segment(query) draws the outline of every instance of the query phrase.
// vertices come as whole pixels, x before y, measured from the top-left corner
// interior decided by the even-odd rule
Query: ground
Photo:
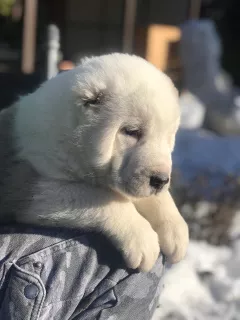
[[[240,320],[240,236],[239,185],[238,170],[240,166],[240,156],[237,151],[240,145],[240,138],[220,138],[200,132],[180,132],[178,137],[174,160],[176,171],[173,178],[173,192],[183,215],[189,224],[191,240],[186,258],[181,262],[167,269],[166,274],[163,280],[164,288],[159,301],[159,305],[152,320]]]

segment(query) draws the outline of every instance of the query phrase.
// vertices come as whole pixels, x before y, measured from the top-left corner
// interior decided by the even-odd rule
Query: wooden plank
[[[37,18],[37,14],[38,0],[25,0],[24,13],[23,37],[22,60],[22,72],[26,74],[30,74],[34,72],[35,68],[35,64],[36,44],[36,36]]]
[[[169,46],[171,42],[175,42],[180,40],[181,33],[180,28],[172,26],[153,24],[148,27],[147,37],[146,52],[146,59],[153,64],[158,68],[162,70],[166,70],[169,52]]]
[[[124,17],[123,36],[123,52],[130,53],[132,53],[135,33],[135,22],[136,16],[137,0],[125,0],[125,10]]]

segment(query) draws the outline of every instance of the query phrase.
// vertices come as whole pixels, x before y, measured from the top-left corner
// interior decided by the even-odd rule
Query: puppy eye
[[[101,93],[100,92],[97,96],[91,99],[86,99],[84,102],[84,106],[97,105],[99,105],[101,103],[102,97],[103,94]]]
[[[134,138],[138,140],[142,137],[142,131],[140,129],[136,129],[126,128],[126,127],[122,129],[122,133],[126,135]]]

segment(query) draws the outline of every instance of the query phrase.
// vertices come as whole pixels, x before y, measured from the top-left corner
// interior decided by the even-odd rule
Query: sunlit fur
[[[87,227],[92,225],[109,235],[122,251],[129,266],[135,268],[139,267],[143,270],[149,270],[157,258],[160,246],[173,262],[179,261],[185,254],[188,238],[187,226],[178,211],[167,189],[169,185],[156,195],[149,183],[149,176],[160,173],[171,174],[171,157],[180,114],[177,91],[168,77],[140,57],[122,54],[112,54],[86,59],[74,69],[61,74],[46,82],[35,92],[20,99],[17,105],[14,129],[14,135],[17,139],[18,157],[30,163],[36,171],[46,178],[69,183],[76,183],[76,188],[81,188],[85,199],[79,200],[79,210],[66,210],[49,213],[44,221],[49,224],[54,220],[67,226],[72,224]],[[141,130],[141,138],[126,135],[122,129],[126,127]],[[30,218],[25,216],[25,220],[38,220],[42,217]],[[99,200],[101,196],[105,199],[104,206]],[[94,101],[99,95],[99,101],[95,104]]]

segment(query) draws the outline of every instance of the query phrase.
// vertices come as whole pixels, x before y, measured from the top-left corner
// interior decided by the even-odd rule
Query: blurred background
[[[191,320],[197,319],[240,320],[240,217],[239,210],[240,188],[240,15],[240,0],[57,0],[0,0],[0,109],[6,108],[21,95],[31,92],[44,81],[77,65],[83,56],[117,52],[133,53],[141,56],[169,75],[180,91],[181,125],[177,137],[173,160],[172,192],[179,208],[189,225],[191,240],[187,257],[183,262],[169,269],[164,279],[165,287],[153,319]]]
[[[180,88],[182,84],[182,64],[179,55],[180,30],[179,26],[189,19],[208,18],[214,22],[221,38],[223,45],[223,53],[221,59],[223,66],[232,76],[234,83],[240,86],[240,64],[239,60],[240,46],[238,42],[240,27],[238,22],[240,17],[238,0],[175,0],[90,0],[86,1],[80,0],[0,0],[0,73],[6,84],[6,76],[18,86],[23,86],[15,91],[27,91],[46,78],[49,66],[48,61],[49,52],[55,44],[51,44],[51,26],[55,25],[58,30],[53,30],[52,40],[58,41],[58,60],[69,60],[76,62],[83,56],[90,54],[99,54],[120,51],[134,53],[144,57],[158,67],[165,70]],[[11,99],[13,92],[8,96],[6,92],[6,105]],[[15,78],[19,79],[17,85]]]

